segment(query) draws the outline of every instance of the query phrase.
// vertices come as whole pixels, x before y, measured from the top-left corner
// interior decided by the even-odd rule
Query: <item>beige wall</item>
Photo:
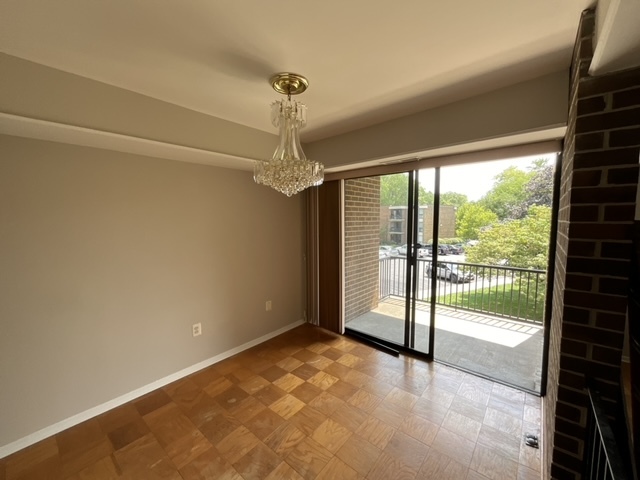
[[[270,158],[277,143],[277,132],[269,133],[191,110],[120,88],[8,55],[0,53],[0,112],[32,118],[158,141],[253,159]],[[265,115],[268,115],[268,105],[265,105]]]
[[[327,168],[397,155],[409,154],[449,146],[555,128],[566,125],[568,106],[568,89],[569,83],[568,70],[559,72],[440,107],[385,122],[372,126],[305,145],[305,151],[308,157],[324,162]]]
[[[302,319],[304,306],[303,233],[303,196],[289,198],[252,182],[251,173],[0,135],[0,447],[67,418]],[[201,321],[204,335],[193,339],[190,325]],[[265,312],[265,300],[273,301],[273,311]]]

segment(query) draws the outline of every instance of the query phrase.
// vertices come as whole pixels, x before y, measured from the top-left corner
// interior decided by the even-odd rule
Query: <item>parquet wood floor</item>
[[[310,325],[304,325],[271,340],[24,449],[0,461],[0,480],[61,479],[162,479],[189,480],[212,479],[250,480],[257,479],[366,479],[371,480],[416,479],[531,480],[540,478],[540,451],[523,445],[523,432],[539,432],[540,413],[539,398],[444,366],[404,356],[395,357]]]

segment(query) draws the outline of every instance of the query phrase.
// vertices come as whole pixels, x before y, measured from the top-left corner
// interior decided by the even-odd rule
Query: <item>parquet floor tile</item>
[[[344,426],[351,431],[355,432],[362,423],[366,420],[368,416],[366,413],[359,409],[350,405],[345,405],[332,413],[331,418]]]
[[[248,480],[260,480],[265,478],[281,463],[281,459],[267,446],[260,442],[244,456],[234,464],[234,468],[239,472],[243,479]]]
[[[266,408],[254,416],[246,420],[243,420],[244,425],[261,440],[263,440],[279,427],[285,420],[270,409]]]
[[[352,432],[339,423],[329,418],[327,418],[323,423],[319,425],[313,433],[311,438],[334,454],[343,444],[347,442],[352,433]]]
[[[209,479],[242,480],[321,480],[508,479],[540,477],[540,452],[523,445],[524,432],[540,433],[540,398],[442,365],[406,356],[394,357],[351,339],[306,324],[116,408],[0,460],[0,480],[105,480],[128,479],[200,480]]]
[[[435,450],[450,457],[455,458],[461,463],[465,465],[469,464],[472,458],[474,450],[476,446],[475,442],[467,439],[457,434],[450,432],[444,428],[440,428],[431,446]]]
[[[448,456],[432,449],[427,455],[416,478],[422,480],[436,479],[441,480],[457,480],[467,478],[468,467]]]
[[[243,480],[241,476],[214,448],[206,451],[180,470],[180,474],[184,480],[205,480],[214,479],[237,480]]]
[[[400,426],[399,430],[404,433],[420,441],[426,445],[431,445],[439,429],[438,425],[427,420],[415,414],[408,414],[403,420]]]
[[[308,480],[315,479],[333,457],[332,453],[327,450],[322,446],[310,438],[306,438],[293,448],[286,457],[286,462],[291,466],[304,478]]]
[[[410,411],[398,406],[384,402],[372,411],[372,415],[396,429],[400,428],[405,418],[406,418],[410,415]]]
[[[291,450],[307,437],[303,432],[290,423],[284,423],[266,437],[265,444],[270,447],[273,451],[283,459],[289,454]]]
[[[115,464],[113,459],[111,456],[107,456],[86,467],[77,473],[67,478],[70,480],[116,480],[121,476],[118,468]]]
[[[395,430],[389,425],[373,416],[369,416],[355,432],[381,450],[383,450],[395,432]]]
[[[293,468],[283,461],[270,473],[264,480],[281,480],[285,479],[292,480],[304,480],[302,476],[296,472]]]
[[[351,467],[362,476],[366,476],[372,468],[382,451],[360,436],[355,434],[337,451],[336,456]]]
[[[317,410],[310,406],[305,406],[291,418],[289,423],[301,430],[305,435],[310,436],[313,432],[324,420],[327,417]]]
[[[357,472],[345,463],[340,460],[336,457],[333,457],[327,464],[325,467],[316,478],[318,480],[333,480],[337,479],[346,480],[358,480],[359,476]]]

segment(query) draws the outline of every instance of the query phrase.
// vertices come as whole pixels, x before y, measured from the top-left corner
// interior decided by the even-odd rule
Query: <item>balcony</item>
[[[534,392],[540,391],[543,338],[544,297],[546,292],[546,271],[483,265],[439,260],[437,266],[435,309],[435,334],[434,359]],[[378,304],[369,311],[347,321],[347,328],[400,344],[404,344],[406,260],[400,257],[388,257],[380,260]],[[428,351],[428,334],[431,304],[432,260],[418,259],[418,276],[416,300],[416,322],[415,349],[424,352]]]

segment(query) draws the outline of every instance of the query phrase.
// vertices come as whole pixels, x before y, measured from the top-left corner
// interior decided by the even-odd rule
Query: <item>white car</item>
[[[397,254],[397,249],[393,247],[385,245],[381,245],[380,247],[379,245],[379,250],[380,254],[385,254],[385,256],[391,256],[395,254]]]
[[[429,253],[427,248],[423,248],[422,245],[418,244],[416,246],[418,247],[417,254],[418,258],[425,258],[427,257]],[[407,254],[407,248],[408,246],[409,245],[405,244],[398,248],[398,254],[402,256],[406,256]]]

